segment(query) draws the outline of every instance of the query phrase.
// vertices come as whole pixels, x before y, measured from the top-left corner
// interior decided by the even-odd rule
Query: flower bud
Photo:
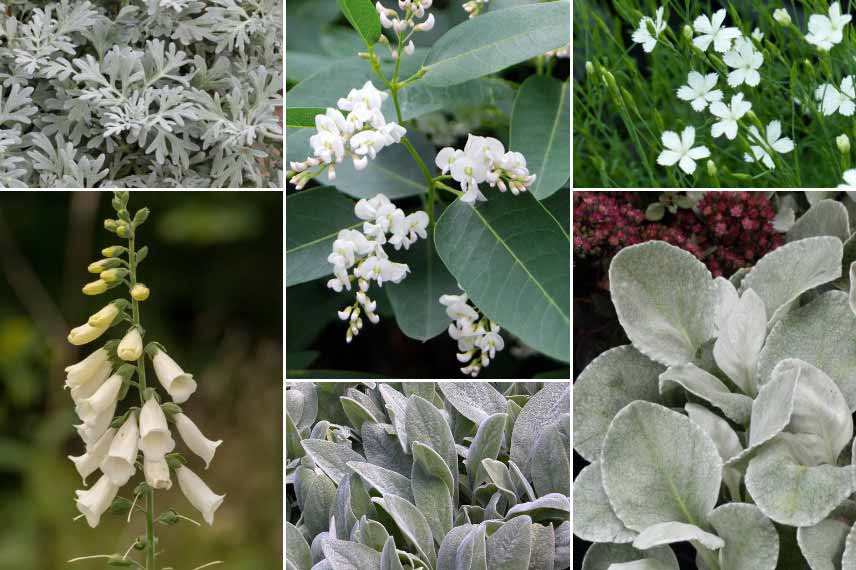
[[[130,293],[132,298],[137,301],[144,301],[148,299],[150,295],[150,291],[148,287],[141,283],[138,283],[132,288]]]
[[[585,65],[586,73],[591,76],[594,72],[594,67],[591,61],[586,61]]]
[[[433,13],[428,15],[428,18],[423,22],[419,24],[414,27],[414,31],[429,31],[434,28],[435,23],[435,19]]]
[[[708,160],[706,164],[708,174],[713,177],[717,175],[717,167],[714,161],[712,160]]]
[[[129,237],[130,233],[128,224],[125,222],[118,222],[116,226],[116,234],[121,237],[125,238]]]
[[[142,337],[138,328],[134,327],[129,329],[121,341],[117,349],[117,354],[120,359],[130,362],[138,360],[142,356],[143,348]]]
[[[112,268],[101,272],[99,276],[102,280],[108,283],[114,283],[122,279],[128,274],[128,270],[119,268]]]
[[[849,138],[847,134],[842,134],[836,138],[836,144],[839,150],[843,154],[849,154],[851,146]]]
[[[688,24],[683,26],[682,32],[684,37],[688,40],[692,40],[694,35],[693,28],[689,25]]]
[[[110,326],[121,311],[127,302],[124,300],[117,300],[107,305],[96,313],[89,317],[88,324],[93,327],[101,327],[105,328]]]
[[[97,295],[103,293],[108,290],[108,285],[106,281],[102,279],[98,279],[98,280],[88,283],[82,288],[82,292],[87,295]]]
[[[84,345],[97,339],[107,330],[107,326],[93,326],[87,323],[71,330],[67,338],[68,342],[73,345],[78,346]]]
[[[110,219],[106,219],[104,222],[104,228],[107,230],[115,233],[116,232],[118,223],[117,220]]]
[[[109,246],[111,247],[104,248],[101,252],[104,257],[111,258],[118,257],[126,252],[126,248],[121,246]]]
[[[113,268],[119,267],[121,264],[121,260],[114,258],[110,258],[97,261],[90,264],[87,269],[89,273],[96,274],[102,273],[106,270]]]
[[[791,18],[789,14],[785,8],[779,8],[773,11],[773,19],[777,22],[782,25],[789,25],[791,22]]]

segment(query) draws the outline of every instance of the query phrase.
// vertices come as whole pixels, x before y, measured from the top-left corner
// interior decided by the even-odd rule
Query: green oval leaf
[[[332,274],[332,266],[327,260],[339,231],[343,229],[354,229],[362,226],[362,222],[354,214],[354,203],[337,191],[334,187],[327,186],[300,191],[286,198],[286,287],[314,280]]]
[[[368,47],[370,47],[376,43],[382,31],[379,16],[374,6],[370,0],[336,0],[340,9],[354,29],[359,33]]]
[[[568,84],[547,76],[533,75],[522,84],[515,99],[510,123],[509,146],[511,150],[522,153],[526,159],[529,172],[537,176],[529,191],[539,200],[546,198],[564,186],[570,176],[570,163],[568,159],[570,152],[570,92]]]
[[[298,108],[290,107],[286,109],[286,119],[285,123],[286,127],[293,128],[315,127],[315,116],[326,112],[326,108]]]
[[[434,234],[437,251],[449,270],[476,305],[488,316],[528,345],[558,360],[570,362],[570,243],[562,228],[551,214],[533,197],[527,193],[515,196],[510,193],[489,192],[489,200],[473,206],[457,200],[446,209],[438,221]]]
[[[423,80],[430,85],[451,85],[493,73],[515,64],[567,45],[570,40],[570,2],[562,1],[529,5],[488,13],[455,26],[435,42],[424,63],[425,75]]]

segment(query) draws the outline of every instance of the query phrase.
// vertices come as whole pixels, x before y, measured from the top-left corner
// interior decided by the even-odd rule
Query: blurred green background
[[[148,340],[159,340],[187,371],[194,373],[200,388],[183,409],[210,438],[224,440],[209,470],[177,440],[177,450],[187,453],[191,467],[218,493],[227,495],[212,527],[158,526],[162,567],[189,570],[212,560],[225,560],[224,569],[280,569],[282,562],[282,197],[280,192],[132,192],[129,208],[151,207],[152,217],[138,232],[138,242],[151,247],[149,256],[140,267],[140,278],[153,292],[140,309]],[[104,217],[113,217],[110,192],[2,192],[0,200],[0,488],[0,570],[50,570],[62,568],[106,568],[103,559],[67,565],[69,558],[94,554],[124,552],[145,526],[140,516],[127,525],[124,519],[106,514],[94,530],[82,519],[75,522],[74,492],[82,483],[67,455],[80,455],[84,448],[71,425],[77,422],[71,399],[63,389],[64,369],[101,345],[98,341],[78,351],[65,341],[69,329],[80,324],[122,289],[95,298],[83,296],[79,288],[91,278],[85,266],[100,257],[100,248],[118,242],[116,236],[101,229]],[[156,493],[157,511],[170,507],[201,521],[201,517],[183,497],[176,482],[171,491]],[[122,492],[127,497],[140,474]],[[121,327],[101,338],[120,336]]]

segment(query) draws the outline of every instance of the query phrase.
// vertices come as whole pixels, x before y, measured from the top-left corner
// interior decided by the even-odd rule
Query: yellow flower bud
[[[842,134],[836,138],[836,144],[839,150],[843,154],[849,154],[851,146],[849,138],[846,134]]]
[[[102,279],[98,279],[98,280],[88,283],[83,287],[82,292],[87,295],[97,295],[105,292],[108,288],[107,282]]]
[[[150,291],[148,287],[141,283],[137,283],[131,290],[131,296],[134,300],[139,301],[144,301],[148,299],[150,295]]]
[[[117,281],[123,278],[127,274],[127,270],[122,269],[112,268],[113,269],[108,269],[100,273],[100,278],[108,283],[112,283]]]
[[[117,354],[122,360],[129,361],[134,361],[139,359],[143,351],[143,347],[141,334],[137,328],[131,328],[126,334],[120,342],[117,349]]]
[[[121,246],[109,246],[111,247],[104,248],[101,253],[104,257],[108,258],[112,258],[117,257],[123,254],[127,250]]]
[[[68,342],[76,346],[84,345],[95,340],[103,334],[107,330],[107,326],[99,327],[93,326],[87,323],[71,330],[68,336]]]
[[[128,224],[120,221],[116,228],[116,232],[118,236],[123,237],[128,237],[129,233]]]
[[[88,273],[98,274],[112,268],[114,268],[120,265],[121,261],[117,259],[102,259],[92,263],[88,265]]]
[[[116,231],[117,225],[117,221],[112,219],[106,219],[104,222],[104,228],[109,231],[114,232]]]
[[[88,324],[93,327],[108,327],[119,314],[120,310],[116,303],[110,303],[89,318]]]

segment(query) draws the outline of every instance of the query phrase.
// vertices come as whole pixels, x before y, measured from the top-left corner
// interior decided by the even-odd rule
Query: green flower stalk
[[[121,338],[108,341],[81,361],[66,368],[66,382],[81,422],[76,428],[86,447],[84,455],[70,458],[86,486],[88,477],[100,471],[99,479],[91,487],[76,491],[76,506],[91,527],[97,527],[104,512],[126,515],[129,524],[136,513],[145,517],[145,533],[137,538],[124,554],[100,554],[72,559],[68,562],[105,558],[109,565],[156,570],[159,564],[154,523],[173,525],[183,521],[200,524],[170,508],[158,514],[155,509],[155,490],[170,490],[174,476],[187,499],[210,526],[226,495],[216,495],[187,465],[188,460],[176,450],[169,424],[174,425],[186,446],[203,460],[207,469],[221,441],[209,441],[177,405],[184,402],[196,391],[196,382],[171,359],[159,343],[151,342],[144,347],[146,332],[141,323],[141,303],[150,297],[150,289],[138,281],[139,266],[148,254],[148,247],[138,248],[137,231],[148,218],[149,210],[143,207],[132,218],[127,208],[130,193],[115,191],[112,204],[119,219],[106,221],[104,227],[127,242],[101,250],[105,258],[88,265],[89,272],[99,274],[100,279],[84,286],[83,294],[98,295],[123,285],[127,288],[129,298],[116,298],[92,315],[85,324],[73,329],[68,336],[69,343],[80,346],[94,341],[116,326],[127,326]],[[155,373],[171,401],[163,403],[157,389],[146,384],[146,353],[151,359]],[[131,499],[120,496],[119,491],[141,472],[144,478],[134,487]],[[138,403],[125,403],[132,388],[136,388]],[[142,561],[132,557],[131,551],[139,551]],[[217,560],[202,567],[222,563]]]

